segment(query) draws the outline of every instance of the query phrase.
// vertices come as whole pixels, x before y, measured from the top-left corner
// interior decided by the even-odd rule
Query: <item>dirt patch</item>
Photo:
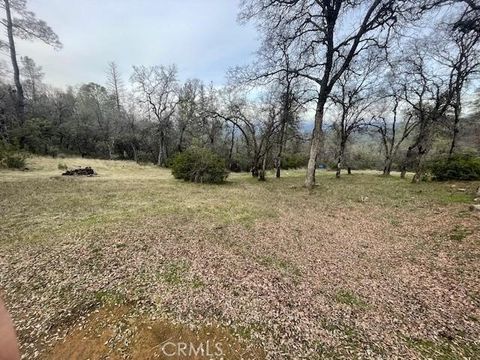
[[[266,359],[263,351],[237,339],[225,328],[211,325],[192,329],[163,319],[159,320],[154,320],[143,317],[135,313],[132,308],[125,306],[100,308],[90,315],[85,322],[72,329],[63,341],[56,344],[43,358],[51,360],[78,359],[157,359],[174,360],[189,359],[193,360],[212,359]]]

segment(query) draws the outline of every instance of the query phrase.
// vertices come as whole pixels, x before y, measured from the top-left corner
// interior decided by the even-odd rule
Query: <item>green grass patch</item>
[[[449,235],[449,238],[452,240],[457,241],[461,241],[467,237],[468,235],[472,234],[472,231],[462,226],[458,225],[457,225]]]
[[[368,305],[365,301],[358,296],[352,292],[348,290],[341,290],[337,292],[335,296],[335,300],[339,303],[359,308],[366,308]]]
[[[472,200],[471,196],[465,193],[460,192],[458,193],[449,193],[439,192],[438,196],[438,200],[443,204],[449,204],[466,203],[470,203]]]
[[[406,340],[408,345],[420,353],[423,357],[428,358],[442,360],[471,359],[476,359],[480,358],[480,345],[474,343],[458,341],[460,342],[446,341],[434,341],[423,339],[410,338]]]
[[[116,305],[123,304],[126,300],[125,296],[115,291],[111,290],[102,290],[94,293],[94,296],[97,302],[98,302],[102,305]]]
[[[270,255],[262,256],[258,259],[259,263],[264,266],[274,268],[282,272],[284,272],[294,276],[300,276],[301,272],[299,268],[293,263],[287,260],[283,259]]]
[[[189,270],[189,264],[183,261],[177,261],[167,264],[167,265],[163,272],[162,271],[159,275],[162,280],[168,284],[173,285],[178,285],[185,282],[186,277]]]
[[[340,208],[356,208],[383,207],[391,217],[397,209],[413,211],[471,201],[470,191],[462,193],[453,191],[451,183],[431,183],[411,184],[408,179],[401,179],[397,176],[383,177],[374,172],[356,172],[350,176],[343,176],[340,182],[331,172],[317,172],[317,186],[311,193],[303,187],[305,172],[301,170],[283,171],[280,179],[275,178],[273,172],[268,172],[267,182],[261,182],[247,174],[231,174],[226,184],[219,186],[186,183],[173,179],[169,170],[151,166],[143,166],[130,162],[69,158],[61,160],[70,168],[81,166],[92,166],[99,175],[93,178],[67,178],[60,175],[62,171],[58,169],[58,160],[34,157],[27,164],[31,171],[24,172],[0,170],[0,243],[39,241],[44,242],[56,242],[60,238],[73,234],[77,237],[92,231],[103,231],[108,228],[140,224],[142,220],[154,217],[175,216],[197,219],[215,225],[240,224],[249,228],[261,221],[274,219],[287,212],[308,209],[312,212],[328,212]],[[472,189],[479,185],[472,183],[467,188]],[[467,187],[464,183],[459,182],[457,187]],[[392,225],[397,225],[396,219],[392,217]],[[275,264],[281,269],[285,265]]]

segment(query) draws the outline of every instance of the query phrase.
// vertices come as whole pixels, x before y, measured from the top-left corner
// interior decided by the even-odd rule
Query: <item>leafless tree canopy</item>
[[[275,169],[275,177],[281,177],[281,169],[306,166],[305,186],[313,188],[317,166],[335,168],[339,178],[343,168],[353,169],[364,167],[381,169],[387,176],[392,170],[415,171],[414,182],[422,178],[432,154],[453,157],[457,152],[479,150],[472,137],[478,130],[476,104],[472,102],[480,65],[479,42],[479,6],[476,1],[460,0],[242,0],[238,17],[241,23],[254,22],[262,39],[253,63],[234,65],[228,72],[226,85],[211,84],[195,79],[181,80],[175,65],[136,65],[131,69],[120,68],[114,60],[106,64],[104,84],[87,83],[61,91],[45,85],[42,67],[30,55],[19,57],[16,52],[16,39],[39,40],[60,50],[61,44],[55,32],[29,10],[25,0],[3,0],[0,5],[4,12],[3,24],[6,36],[2,46],[10,55],[13,77],[6,72],[0,87],[0,135],[2,142],[34,152],[48,154],[65,152],[91,156],[151,161],[166,167],[175,155],[193,146],[207,147],[224,158],[227,166],[234,171],[248,171],[265,181],[268,169]]]

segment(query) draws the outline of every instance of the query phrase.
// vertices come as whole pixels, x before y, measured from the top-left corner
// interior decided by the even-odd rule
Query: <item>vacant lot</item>
[[[451,359],[480,357],[480,218],[468,210],[478,183],[425,183],[414,185],[397,177],[384,178],[372,173],[356,174],[336,180],[331,172],[318,174],[318,187],[310,193],[302,187],[304,171],[286,171],[283,178],[260,183],[246,175],[231,175],[228,184],[217,186],[191,184],[175,181],[167,170],[125,162],[73,159],[62,160],[31,158],[28,171],[0,171],[0,277],[2,294],[14,319],[26,358],[82,358],[167,358],[159,350],[163,341],[176,338],[192,341],[220,340],[226,359],[337,358],[432,358]],[[92,165],[100,175],[93,178],[67,178],[59,176],[58,162],[71,166]]]

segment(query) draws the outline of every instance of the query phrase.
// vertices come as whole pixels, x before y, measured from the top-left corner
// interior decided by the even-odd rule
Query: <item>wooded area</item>
[[[4,147],[50,156],[69,155],[110,159],[128,159],[168,166],[175,154],[192,146],[205,147],[222,156],[232,171],[249,171],[263,179],[266,169],[275,168],[279,177],[281,168],[308,166],[305,185],[310,188],[315,182],[315,169],[322,163],[336,169],[339,177],[342,169],[382,169],[386,175],[393,170],[415,172],[414,181],[419,181],[424,174],[426,160],[433,157],[450,157],[457,152],[478,154],[480,149],[479,101],[475,91],[479,64],[480,10],[475,1],[432,0],[414,1],[311,1],[303,0],[281,1],[252,0],[243,2],[239,19],[256,23],[263,40],[255,63],[234,68],[227,74],[228,85],[216,86],[193,79],[180,83],[175,65],[134,66],[131,70],[120,70],[115,62],[108,63],[104,84],[87,83],[70,87],[66,90],[56,89],[43,82],[42,68],[29,56],[16,57],[15,39],[38,40],[60,49],[60,39],[49,26],[29,11],[25,0],[4,0],[1,5],[5,12],[4,26],[9,40],[2,45],[9,51],[13,76],[7,71],[0,79],[0,137]]]

